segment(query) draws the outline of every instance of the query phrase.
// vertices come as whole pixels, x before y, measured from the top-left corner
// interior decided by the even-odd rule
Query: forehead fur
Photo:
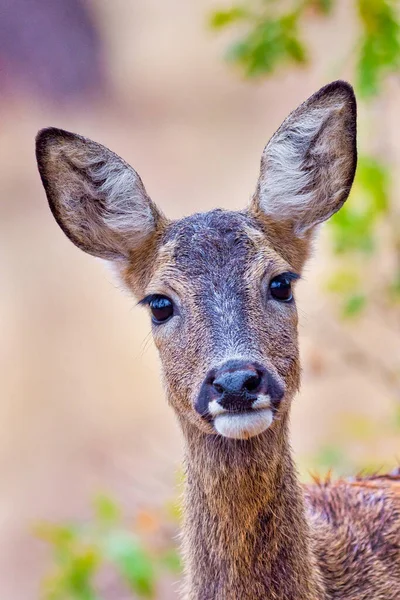
[[[150,293],[159,292],[157,288],[173,280],[176,287],[181,287],[185,280],[189,282],[204,277],[218,284],[221,274],[231,278],[240,273],[250,276],[269,267],[273,270],[291,270],[300,273],[309,251],[310,243],[309,237],[295,238],[291,224],[283,222],[277,224],[256,211],[247,211],[239,212],[216,209],[208,212],[195,214],[167,224],[154,239],[132,254],[131,259],[125,269],[121,269],[121,276],[126,285],[137,295],[141,296],[146,291]]]
[[[207,273],[217,273],[226,268],[235,271],[237,266],[249,259],[254,259],[258,253],[267,253],[269,258],[282,266],[299,270],[304,260],[305,255],[298,240],[293,239],[283,226],[281,231],[277,232],[273,226],[247,212],[237,212],[218,209],[209,212],[195,214],[172,223],[167,228],[163,237],[162,248],[169,248],[169,252],[163,253],[166,264],[169,258],[180,271],[184,271],[189,276],[195,277]]]
[[[173,241],[174,249],[174,260],[178,268],[182,268],[192,276],[200,275],[211,266],[214,271],[223,266],[226,262],[233,263],[244,257],[251,245],[251,240],[245,231],[253,228],[250,218],[241,213],[225,211],[218,209],[205,213],[195,214],[171,224],[166,233],[165,239],[167,243]],[[259,230],[254,226],[255,234]]]

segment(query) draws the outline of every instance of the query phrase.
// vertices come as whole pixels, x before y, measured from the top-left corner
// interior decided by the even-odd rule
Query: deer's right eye
[[[172,317],[173,313],[173,304],[171,300],[167,297],[162,295],[153,295],[149,301],[149,304],[152,315],[152,319],[154,323],[159,324],[165,322]]]
[[[287,272],[279,275],[273,278],[270,282],[269,288],[272,298],[281,302],[289,302],[293,299],[292,290],[292,282],[300,277],[296,274],[291,272]]]

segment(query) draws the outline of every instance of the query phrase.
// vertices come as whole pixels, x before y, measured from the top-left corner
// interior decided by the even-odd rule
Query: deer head
[[[316,226],[326,220],[342,206],[350,191],[356,167],[356,105],[351,85],[338,81],[324,87],[289,115],[264,149],[257,188],[249,207],[241,212],[218,210],[197,214],[175,221],[168,221],[148,196],[139,175],[120,158],[105,147],[83,137],[54,128],[42,130],[37,136],[37,158],[41,177],[53,215],[64,232],[79,248],[95,256],[112,261],[122,280],[151,314],[154,340],[160,354],[169,399],[182,422],[190,422],[204,433],[244,439],[261,434],[287,413],[292,398],[299,385],[299,365],[296,310],[294,288],[308,254]]]

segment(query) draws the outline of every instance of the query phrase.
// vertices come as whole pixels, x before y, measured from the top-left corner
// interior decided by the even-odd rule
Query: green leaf
[[[390,206],[389,193],[390,182],[388,168],[373,156],[361,155],[359,159],[357,172],[350,197],[341,210],[330,219],[329,224],[336,253],[356,252],[370,254],[375,249],[377,228],[383,216],[387,214]]]
[[[274,72],[279,65],[293,62],[300,64],[307,62],[306,49],[298,34],[298,13],[293,12],[277,18],[267,17],[261,20],[240,40],[231,46],[228,53],[228,59],[239,64],[249,77],[253,77]]]
[[[239,6],[235,6],[230,9],[226,10],[222,10],[216,11],[211,14],[210,21],[210,26],[214,29],[221,29],[226,27],[232,24],[245,19],[249,14],[247,10],[243,7]]]
[[[400,67],[400,26],[397,9],[395,3],[388,0],[358,0],[358,9],[363,31],[361,38],[360,51],[357,67],[357,85],[361,96],[367,98],[375,96],[379,93],[384,76],[389,73],[398,71]]]
[[[95,598],[95,593],[92,584],[93,577],[97,570],[99,563],[98,555],[95,548],[88,548],[75,557],[71,562],[70,568],[66,571],[68,579],[68,587],[74,592],[81,595],[82,599],[92,600],[92,598]]]
[[[133,591],[145,598],[153,598],[155,589],[155,575],[153,565],[150,558],[134,536],[125,531],[122,530],[111,533],[105,540],[105,554],[115,564],[121,575]]]
[[[98,548],[93,545],[89,545],[82,544],[74,547],[72,551],[65,556],[55,575],[46,580],[44,589],[46,600],[62,600],[66,599],[87,600],[98,600],[93,584],[93,580],[97,572],[101,562]]]
[[[39,538],[51,544],[57,548],[68,546],[77,539],[78,533],[77,526],[70,524],[62,525],[43,522],[37,524],[34,528],[34,534]]]
[[[167,569],[173,573],[180,573],[182,570],[182,564],[180,556],[178,552],[174,549],[171,549],[165,552],[161,558],[161,564]]]
[[[343,315],[348,318],[358,316],[365,307],[366,303],[366,296],[360,293],[352,295],[346,299],[343,308]]]
[[[94,510],[96,519],[101,523],[109,525],[118,523],[121,518],[121,512],[120,508],[115,501],[105,494],[99,494],[94,498],[93,505]]]
[[[348,268],[337,269],[333,274],[327,281],[327,290],[332,293],[343,295],[348,295],[353,293],[359,289],[360,283],[360,275],[355,269],[351,269],[347,267]]]
[[[333,0],[309,0],[309,5],[323,14],[326,15],[330,14],[332,11],[334,3]]]

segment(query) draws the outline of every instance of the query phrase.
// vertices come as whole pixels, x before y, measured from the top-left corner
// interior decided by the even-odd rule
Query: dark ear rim
[[[352,148],[351,157],[351,163],[348,178],[344,181],[347,193],[343,194],[343,198],[331,213],[322,221],[315,223],[313,230],[318,225],[320,225],[329,219],[340,210],[348,198],[356,175],[358,155],[357,150],[357,101],[353,86],[349,82],[338,79],[326,85],[316,92],[310,99],[316,101],[325,96],[332,96],[339,91],[347,96],[347,108],[349,111],[351,119],[349,123],[348,130],[351,136],[351,144]]]
[[[312,228],[326,221],[334,214],[341,209],[349,196],[354,180],[356,172],[358,156],[357,149],[357,103],[355,93],[352,86],[349,82],[342,80],[335,80],[322,87],[304,101],[292,111],[289,114],[270,138],[263,151],[261,159],[260,174],[263,168],[263,162],[269,147],[273,142],[275,137],[288,125],[288,122],[299,117],[303,112],[309,110],[314,104],[318,104],[323,98],[327,99],[332,98],[336,95],[345,97],[346,106],[349,116],[347,127],[351,148],[351,163],[349,166],[349,174],[345,181],[343,186],[347,191],[341,200],[328,216],[315,223]],[[258,215],[262,217],[264,212],[260,205],[260,193],[261,177],[260,177],[249,207],[250,211],[255,211]],[[303,232],[307,233],[308,229]]]
[[[275,134],[279,132],[288,121],[310,107],[314,104],[319,102],[323,98],[327,98],[332,97],[339,92],[347,97],[346,99],[352,120],[352,128],[351,132],[353,135],[354,145],[353,149],[356,151],[357,115],[357,102],[353,86],[349,82],[342,80],[336,80],[327,84],[318,90],[304,101],[292,111],[290,113],[271,137],[266,147],[268,146],[275,136]]]
[[[333,95],[339,91],[343,93],[347,96],[347,105],[351,118],[348,129],[351,136],[351,144],[352,148],[351,163],[349,174],[345,182],[345,186],[348,190],[341,201],[337,206],[324,220],[315,224],[318,225],[329,219],[337,212],[341,209],[349,197],[353,183],[355,178],[358,159],[357,144],[357,102],[353,86],[349,82],[342,80],[336,80],[322,87],[314,96],[315,100],[319,100],[321,97]]]
[[[72,234],[70,230],[66,227],[58,209],[57,202],[55,199],[56,194],[54,192],[51,183],[47,177],[46,166],[46,159],[48,155],[50,144],[60,140],[71,141],[79,141],[85,143],[89,140],[77,134],[55,127],[47,127],[38,131],[35,140],[35,152],[39,174],[45,191],[49,207],[59,227],[70,241],[81,250],[93,256],[98,257],[93,251]],[[116,258],[116,255],[110,253],[109,258],[111,259]]]
[[[117,252],[107,251],[102,247],[98,249],[85,245],[80,239],[76,238],[73,234],[66,226],[58,208],[57,195],[54,191],[52,183],[47,176],[46,161],[51,144],[53,144],[63,140],[71,142],[79,142],[83,144],[87,144],[115,157],[121,164],[126,166],[126,168],[134,171],[137,184],[141,186],[143,193],[148,201],[151,212],[153,216],[155,227],[160,226],[168,220],[148,196],[142,181],[140,177],[137,173],[127,162],[114,152],[105,146],[86,137],[55,127],[47,127],[40,130],[37,134],[35,140],[35,151],[38,169],[40,176],[46,195],[49,207],[59,227],[70,241],[81,250],[93,256],[103,258],[107,260],[117,260],[126,259],[129,257]]]
[[[313,100],[313,99],[318,100],[322,96],[326,96],[334,94],[335,92],[339,90],[346,93],[347,96],[354,109],[354,114],[356,111],[356,98],[353,86],[348,82],[344,80],[335,80],[323,86],[302,103],[299,108],[303,105]]]
[[[339,91],[347,96],[347,104],[351,118],[349,129],[349,133],[351,134],[352,148],[352,160],[351,169],[348,177],[345,183],[348,192],[342,201],[338,206],[335,211],[330,214],[327,218],[328,219],[339,210],[340,210],[346,201],[350,193],[354,180],[356,172],[358,158],[357,143],[357,102],[353,86],[349,82],[342,80],[336,80],[324,86],[312,96],[304,104],[308,102],[317,101],[322,97],[328,97],[334,95]]]

